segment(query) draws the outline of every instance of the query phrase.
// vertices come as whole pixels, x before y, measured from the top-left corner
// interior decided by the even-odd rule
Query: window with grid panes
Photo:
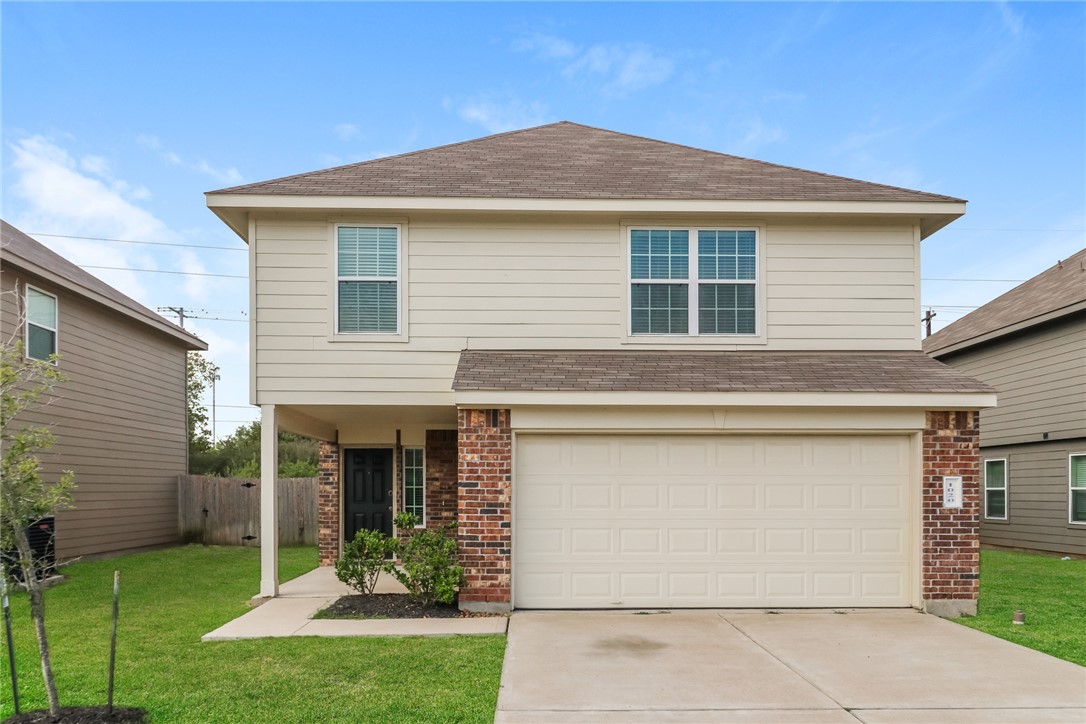
[[[633,335],[752,335],[757,332],[757,237],[754,229],[635,229],[630,230],[630,328]]]
[[[399,330],[399,227],[340,226],[336,228],[337,258],[337,316],[336,331],[342,333],[377,333],[396,334]]]

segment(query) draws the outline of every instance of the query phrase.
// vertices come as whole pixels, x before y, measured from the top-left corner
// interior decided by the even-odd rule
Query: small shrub
[[[389,564],[387,570],[403,584],[411,596],[425,606],[431,606],[437,603],[453,603],[462,578],[462,567],[457,564],[456,542],[445,534],[455,526],[455,522],[439,530],[419,530],[407,538],[397,542],[396,550],[401,562],[401,568]],[[401,529],[413,529],[419,522],[418,516],[408,513],[401,513],[394,518],[394,524]]]
[[[335,566],[337,578],[348,586],[366,596],[372,593],[380,572],[386,568],[388,555],[395,550],[395,541],[380,531],[362,529],[357,532],[354,539],[345,544],[343,554],[336,562]]]

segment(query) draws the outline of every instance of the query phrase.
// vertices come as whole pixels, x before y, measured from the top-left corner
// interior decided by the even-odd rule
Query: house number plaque
[[[943,476],[943,508],[962,508],[962,476]]]

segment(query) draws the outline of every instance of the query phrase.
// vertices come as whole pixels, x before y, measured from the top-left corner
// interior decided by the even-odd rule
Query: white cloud
[[[1004,26],[1010,33],[1016,37],[1020,36],[1024,28],[1024,15],[1016,13],[1010,8],[1010,4],[1005,0],[1003,0],[997,3],[1001,20]]]
[[[230,185],[236,185],[242,183],[245,177],[234,167],[219,168],[202,159],[195,161],[188,161],[176,152],[164,148],[160,139],[152,134],[140,134],[136,139],[138,144],[155,152],[168,163],[207,175],[219,183]]]
[[[512,47],[514,51],[531,53],[538,59],[562,64],[562,75],[569,79],[586,78],[598,82],[598,90],[606,96],[619,98],[664,82],[674,73],[675,61],[644,43],[599,43],[583,48],[568,40],[554,36],[534,32],[513,42]]]
[[[768,124],[760,118],[754,118],[747,121],[736,129],[733,134],[739,138],[728,145],[736,154],[752,154],[764,146],[785,141],[788,136],[787,131],[781,126]]]
[[[336,125],[333,129],[333,133],[342,140],[348,140],[356,138],[360,135],[360,130],[357,125],[349,123],[343,123]]]
[[[491,133],[497,133],[545,124],[548,117],[547,107],[539,102],[525,103],[517,99],[507,99],[501,100],[489,97],[476,97],[460,104],[456,109],[459,116],[464,120],[479,124]],[[451,101],[446,101],[446,107],[451,107]]]
[[[570,58],[576,55],[578,51],[576,45],[569,41],[555,36],[541,33],[534,33],[514,41],[512,46],[515,51],[522,52],[532,52],[540,59],[559,59]]]

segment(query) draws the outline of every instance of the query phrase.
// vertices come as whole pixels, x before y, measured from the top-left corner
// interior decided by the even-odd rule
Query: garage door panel
[[[610,436],[519,436],[514,484],[514,597],[519,607],[899,606],[908,604],[909,549],[907,497],[909,474],[908,437],[810,437]]]

